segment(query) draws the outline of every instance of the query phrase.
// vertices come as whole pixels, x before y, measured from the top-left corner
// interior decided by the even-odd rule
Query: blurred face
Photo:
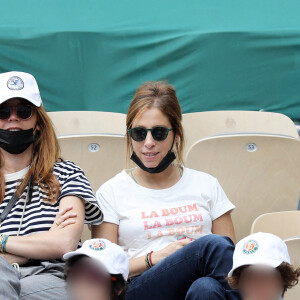
[[[72,266],[68,274],[67,280],[68,284],[68,289],[73,300],[109,300],[111,297],[111,276],[96,263],[89,258],[82,258]]]
[[[143,163],[147,168],[153,168],[158,166],[158,165],[166,155],[170,149],[172,145],[174,137],[173,131],[170,131],[166,139],[162,141],[156,141],[152,136],[151,132],[149,130],[147,133],[146,140],[138,142],[131,139],[133,149],[136,154]],[[158,108],[152,108],[147,110],[138,118],[133,122],[132,128],[138,127],[142,127],[147,129],[151,129],[155,127],[160,126],[166,127],[170,129],[171,125],[168,119]]]
[[[243,270],[240,276],[239,283],[239,290],[244,300],[277,300],[281,297],[283,290],[283,283],[281,278],[281,274],[277,270],[270,267],[260,266],[249,266]]]
[[[5,102],[0,105],[0,129],[8,130],[13,131],[27,130],[28,129],[35,128],[37,121],[37,113],[34,107],[27,101],[19,98],[15,98]],[[10,111],[9,116],[5,118],[6,111]],[[29,116],[30,107],[32,110],[32,114]]]

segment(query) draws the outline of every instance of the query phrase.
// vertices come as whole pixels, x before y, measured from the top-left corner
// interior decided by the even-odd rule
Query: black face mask
[[[32,129],[17,131],[12,131],[0,129],[0,147],[4,149],[6,151],[12,154],[20,154],[24,152],[36,139],[33,132],[33,127]]]
[[[176,156],[172,150],[169,150],[169,152],[167,154],[158,165],[157,167],[153,168],[147,168],[138,157],[134,151],[132,155],[131,157],[131,160],[135,162],[141,169],[149,173],[160,173],[164,171],[176,158]]]

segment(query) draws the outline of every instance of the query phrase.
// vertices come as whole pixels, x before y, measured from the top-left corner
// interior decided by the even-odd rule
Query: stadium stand
[[[120,135],[98,134],[88,134],[86,135],[71,135],[61,136],[58,138],[61,148],[62,154],[62,158],[70,160],[74,162],[84,170],[94,192],[98,189],[100,185],[114,176],[126,167],[126,142],[124,136]]]
[[[250,144],[251,136],[256,136],[265,147],[266,143],[261,140],[265,136],[272,140],[277,137],[286,142],[291,139],[299,139],[298,133],[293,122],[287,116],[276,113],[245,111],[215,111],[184,114],[183,119],[186,141],[186,161],[188,166],[207,172],[218,178],[227,194],[237,207],[233,215],[234,222],[236,226],[237,236],[248,235],[253,219],[262,213],[297,208],[293,201],[289,200],[287,206],[278,204],[272,205],[268,208],[263,204],[255,204],[252,208],[250,203],[246,204],[252,213],[248,214],[245,220],[241,218],[244,205],[242,199],[249,199],[253,193],[249,193],[245,181],[240,188],[234,186],[234,176],[227,177],[209,168],[204,171],[206,165],[201,163],[200,155],[204,158],[206,154],[197,155],[191,148],[199,139],[203,138],[211,143],[209,136],[217,135],[215,142],[219,143],[221,138],[227,141],[222,147],[220,159],[232,151],[230,143],[228,139],[236,141],[241,134],[248,139],[246,145]],[[130,162],[126,160],[126,143],[124,135],[125,131],[126,114],[89,111],[70,111],[66,112],[49,112],[61,145],[63,158],[73,161],[83,168],[95,192],[101,184],[115,175],[124,168],[128,167]],[[251,169],[248,181],[254,176],[257,162],[253,165],[248,159],[250,152],[244,151],[246,155],[240,169],[236,165],[234,169],[228,164],[228,171],[239,176],[245,164]],[[269,190],[267,186],[265,190],[258,199],[269,196]],[[265,172],[262,166],[257,171],[262,177]],[[196,157],[196,167],[191,158],[192,152]],[[88,237],[89,231],[85,228],[83,237]],[[210,155],[208,162],[219,158],[214,158]],[[285,153],[289,151],[282,146],[281,148]],[[296,183],[293,183],[293,192],[296,188]],[[256,133],[253,135],[245,134],[249,132]],[[280,175],[276,180],[280,184]],[[291,182],[298,182],[298,180],[291,179]],[[276,174],[282,174],[278,169]],[[236,133],[233,135],[225,135],[230,133]],[[295,194],[290,190],[288,194]],[[113,156],[116,159],[108,159]],[[269,133],[266,135],[261,133]]]
[[[300,185],[300,144],[299,140],[283,136],[256,134],[237,134],[233,135],[225,135],[206,138],[196,142],[187,153],[186,166],[209,173],[218,179],[230,200],[237,206],[232,215],[238,240],[249,234],[253,222],[259,215],[270,212],[292,210],[296,209],[298,200]]]
[[[84,134],[104,133],[109,134],[125,134],[126,130],[126,115],[119,113],[104,112],[94,111],[61,111],[59,112],[50,112],[48,113],[53,123],[56,130],[57,135]]]
[[[91,185],[94,192],[106,181],[114,176],[126,167],[126,141],[124,135],[98,134],[82,134],[80,135],[73,135],[59,136],[58,140],[61,146],[62,158],[70,160],[74,162],[83,169]],[[82,238],[82,242],[89,238],[91,234],[87,226],[85,224]]]
[[[205,112],[200,112],[183,114],[183,125],[185,132],[185,155],[189,151],[190,147],[197,141],[203,138],[216,135],[234,133],[252,133],[284,135],[299,139],[297,128],[291,119],[285,115],[277,113],[254,111],[209,111]]]
[[[58,111],[48,113],[53,123],[61,146],[62,158],[70,160],[74,162],[82,168],[91,184],[92,188],[94,192],[107,180],[114,176],[126,166],[126,148],[124,135],[126,131],[126,115],[119,113],[92,111]],[[91,237],[91,232],[85,224],[81,240],[82,242]]]
[[[282,239],[286,239],[295,237],[300,236],[300,211],[282,211],[278,212],[263,214],[256,218],[253,223],[251,229],[251,233],[262,232],[267,232],[272,233],[278,236]]]
[[[285,242],[287,245],[289,253],[291,259],[291,263],[295,266],[300,266],[300,250],[299,252],[300,246],[300,237],[298,238],[293,238],[285,240]],[[284,300],[293,300],[300,299],[300,285],[299,282],[296,286],[291,289],[287,291],[284,297]]]

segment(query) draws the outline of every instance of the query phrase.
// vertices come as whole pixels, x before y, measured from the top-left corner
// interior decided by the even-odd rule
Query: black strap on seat
[[[2,212],[0,216],[0,228],[2,224],[2,223],[9,213],[15,204],[18,200],[19,198],[15,192]],[[28,184],[29,202],[31,199],[32,190],[31,181],[31,177],[28,182]]]

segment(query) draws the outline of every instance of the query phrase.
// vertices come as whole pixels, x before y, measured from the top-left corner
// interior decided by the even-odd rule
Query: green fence
[[[175,85],[184,112],[227,109],[258,110],[281,112],[296,120],[300,118],[300,1],[256,0],[249,1],[235,0],[222,1],[210,0],[205,1],[197,0],[148,1],[142,0],[84,0],[56,0],[48,1],[42,0],[6,1],[0,0],[0,72],[15,70],[30,72],[37,78],[45,105],[48,110],[96,110],[121,112],[125,113],[136,88],[142,83],[149,80],[166,80]]]

